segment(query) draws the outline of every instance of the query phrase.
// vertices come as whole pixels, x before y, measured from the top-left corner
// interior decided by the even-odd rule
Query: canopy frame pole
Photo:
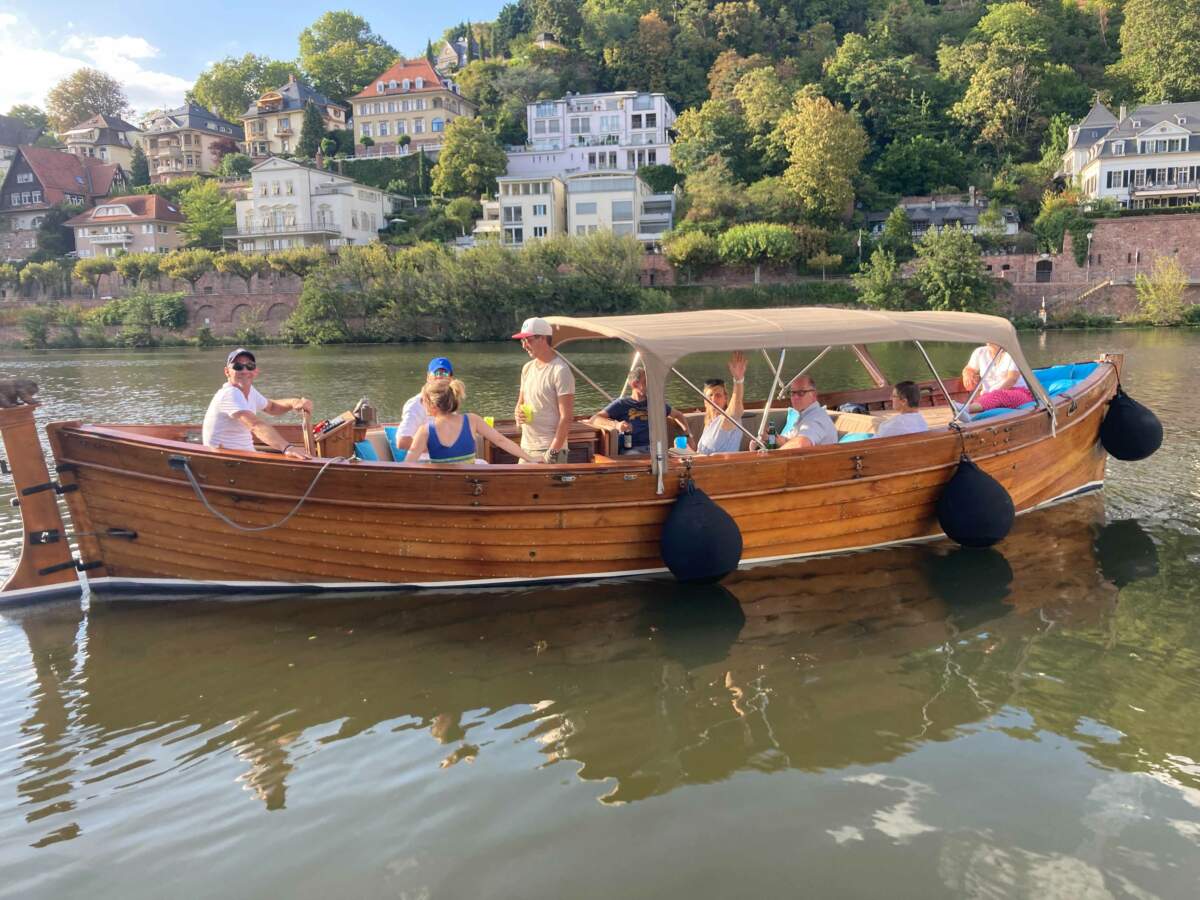
[[[779,363],[775,373],[771,388],[766,397],[761,421],[758,430],[758,441],[760,445],[764,445],[763,438],[766,431],[773,398],[778,387],[779,387],[787,350],[786,348],[781,348]]]
[[[577,374],[611,403],[614,398],[607,391],[594,381],[583,371],[560,352],[556,350],[556,354]]]
[[[923,346],[920,340],[914,340],[914,344],[921,353],[943,393],[948,405],[953,407],[954,403],[950,394],[945,384],[936,369],[930,357]]]
[[[680,378],[683,382],[700,396],[706,406],[711,406],[716,413],[731,423],[750,438],[751,444],[749,449],[754,450],[754,444],[762,445],[758,438],[738,421],[732,417],[705,396],[702,390],[694,384],[676,368],[672,367],[671,372]]]
[[[619,396],[623,398],[629,386],[631,373],[638,367],[641,358],[641,354],[639,349],[634,355],[630,366],[628,370]]]
[[[789,385],[796,379],[806,374],[811,369],[829,352],[834,348],[834,344],[825,347],[822,351],[800,370],[793,378],[788,380],[785,384]],[[783,383],[780,383],[778,398],[783,400]],[[774,393],[774,385],[771,392]]]

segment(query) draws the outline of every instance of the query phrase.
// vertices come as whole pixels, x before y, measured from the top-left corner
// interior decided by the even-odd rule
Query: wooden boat
[[[74,589],[81,570],[93,591],[158,597],[183,592],[251,593],[324,590],[378,590],[382,587],[458,588],[639,575],[665,571],[659,541],[671,506],[690,480],[732,517],[743,536],[742,567],[942,537],[934,506],[964,454],[1003,485],[1019,513],[1102,486],[1106,457],[1097,434],[1117,387],[1122,356],[1108,356],[1071,389],[1052,397],[1030,368],[1007,319],[960,313],[890,313],[814,308],[695,312],[599,318],[552,317],[556,347],[590,339],[622,339],[637,353],[647,372],[652,458],[610,456],[606,433],[577,422],[571,433],[572,462],[561,465],[436,466],[326,459],[292,460],[273,453],[212,450],[195,443],[196,425],[101,425],[58,421],[45,427],[58,477],[50,480],[28,405],[0,410],[0,420],[27,534],[20,562],[0,596]],[[869,431],[888,411],[890,387],[869,353],[869,344],[908,340],[998,344],[1009,352],[1037,398],[1035,408],[975,422],[950,421],[968,393],[958,379],[923,382],[923,412],[933,427],[926,433],[804,449],[705,456],[673,455],[663,409],[665,387],[679,359],[694,352],[851,346],[877,386],[864,390],[820,394],[826,407],[859,402],[869,412],[838,423],[840,430]],[[767,419],[781,422],[786,409],[770,409],[771,397],[743,417],[761,436]],[[775,385],[788,384],[782,350]],[[58,498],[66,504],[71,530],[60,516]]]

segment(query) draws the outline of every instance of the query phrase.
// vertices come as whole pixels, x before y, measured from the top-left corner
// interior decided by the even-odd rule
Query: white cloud
[[[82,66],[98,68],[121,82],[135,111],[142,112],[159,107],[180,105],[185,92],[192,86],[191,81],[150,67],[150,61],[159,57],[160,50],[144,38],[133,35],[42,34],[10,13],[0,13],[0,45],[6,49],[0,56],[0,109],[5,110],[18,103],[30,103],[44,107],[46,94],[60,80]]]

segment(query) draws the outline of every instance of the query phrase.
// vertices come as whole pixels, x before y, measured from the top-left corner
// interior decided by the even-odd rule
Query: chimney
[[[1118,121],[1122,122],[1126,119],[1127,115],[1127,108],[1125,104],[1121,104],[1119,108],[1119,112]]]

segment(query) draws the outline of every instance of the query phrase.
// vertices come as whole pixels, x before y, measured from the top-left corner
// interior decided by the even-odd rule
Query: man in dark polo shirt
[[[592,426],[604,430],[630,434],[630,446],[626,447],[624,438],[619,441],[621,454],[648,454],[650,450],[649,424],[647,406],[645,369],[638,367],[631,372],[629,385],[631,396],[615,399],[589,420]],[[668,403],[665,414],[678,424],[691,443],[687,419],[680,413],[673,410]]]

